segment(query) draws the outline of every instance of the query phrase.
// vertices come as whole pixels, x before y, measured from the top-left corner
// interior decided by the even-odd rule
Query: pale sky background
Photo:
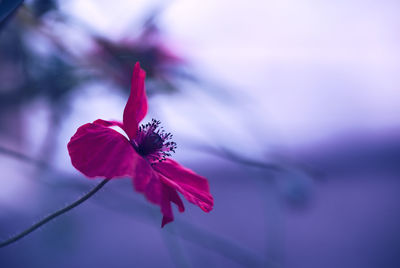
[[[74,52],[91,49],[82,34],[82,25],[116,40],[138,36],[141,22],[161,2],[164,6],[159,19],[159,24],[168,43],[189,59],[194,71],[208,82],[223,87],[229,98],[220,93],[219,98],[203,88],[189,83],[181,85],[183,94],[156,97],[151,100],[148,118],[155,117],[160,119],[167,130],[173,132],[179,147],[175,158],[180,159],[186,146],[184,141],[193,141],[211,145],[222,145],[249,157],[258,158],[279,149],[289,150],[313,145],[347,135],[376,135],[383,131],[399,128],[400,96],[399,84],[400,56],[399,49],[400,41],[398,33],[400,22],[398,14],[400,3],[396,1],[240,1],[214,0],[192,1],[127,1],[71,0],[62,2],[61,9],[81,22],[67,29],[63,26],[55,26]],[[79,90],[71,115],[65,119],[60,136],[60,149],[56,157],[59,167],[70,169],[66,145],[78,126],[97,119],[122,119],[122,113],[126,100],[119,96],[111,95],[109,85],[96,84],[85,90]],[[27,122],[34,131],[28,138],[34,149],[39,149],[45,136],[46,126],[39,127],[36,120],[46,121],[46,113],[34,112]],[[198,157],[192,153],[185,158]]]
[[[195,94],[197,99],[208,99],[197,92],[181,96],[173,100],[157,100],[157,104],[170,117],[181,123],[189,120],[204,123],[204,109],[199,109],[199,105],[211,106],[229,127],[242,123],[247,131],[254,124],[244,121],[263,122],[252,130],[274,138],[270,143],[281,143],[289,145],[308,144],[316,140],[328,138],[341,132],[359,130],[374,131],[399,125],[400,96],[398,72],[400,68],[399,39],[398,31],[400,26],[398,17],[399,1],[244,1],[206,0],[202,1],[169,1],[160,18],[160,25],[170,40],[174,42],[205,77],[223,84],[243,101],[235,107],[197,101],[195,106],[190,94]],[[135,28],[144,16],[150,11],[157,1],[86,1],[64,1],[64,9],[85,22],[98,32],[118,39],[135,33]],[[179,126],[171,119],[170,123],[174,128]],[[182,97],[187,103],[182,103]]]

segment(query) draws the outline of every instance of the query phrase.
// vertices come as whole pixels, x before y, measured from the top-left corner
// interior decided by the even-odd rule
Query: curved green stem
[[[36,223],[27,229],[17,235],[16,235],[12,237],[7,240],[0,243],[0,248],[6,246],[15,242],[19,240],[40,227],[48,222],[61,215],[65,213],[84,202],[92,196],[104,186],[110,179],[105,179],[101,182],[94,188],[82,197],[76,201],[69,205],[63,208],[48,216],[42,220]]]

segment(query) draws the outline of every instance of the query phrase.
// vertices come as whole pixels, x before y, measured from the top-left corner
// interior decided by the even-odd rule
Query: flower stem
[[[61,215],[65,213],[84,202],[92,196],[104,186],[110,179],[107,178],[102,181],[95,187],[81,198],[69,205],[63,208],[48,216],[42,220],[36,223],[27,229],[17,235],[14,236],[5,241],[0,243],[0,248],[4,247],[17,241],[40,227],[48,222]]]

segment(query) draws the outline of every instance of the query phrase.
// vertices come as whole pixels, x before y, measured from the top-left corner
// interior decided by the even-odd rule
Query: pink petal
[[[139,155],[134,149],[127,138],[116,131],[105,126],[117,125],[117,122],[97,120],[93,123],[89,123],[81,126],[73,136],[68,144],[68,149],[73,166],[81,172],[90,178],[97,177],[115,178],[118,177],[140,177],[144,180],[149,179],[154,172],[148,162]]]
[[[182,212],[184,211],[184,207],[182,201],[178,195],[175,189],[172,188],[164,184],[162,184],[162,191],[161,210],[163,217],[161,227],[164,227],[166,223],[172,222],[174,218],[171,206],[171,202],[173,202],[178,205],[179,211]]]
[[[160,173],[162,182],[175,189],[181,193],[188,201],[197,205],[204,211],[207,212],[211,211],[213,207],[213,198],[210,193],[209,189],[209,185],[207,179],[182,166],[175,161],[168,159],[164,161],[156,164],[152,167]]]
[[[148,107],[144,84],[145,78],[145,71],[140,68],[139,61],[135,65],[133,72],[131,84],[131,90],[129,98],[124,110],[123,119],[124,129],[128,135],[131,140],[135,138],[138,128],[139,122],[144,118],[147,113],[147,109]]]
[[[114,126],[118,126],[123,129],[123,124],[122,122],[114,121],[107,121],[102,119],[98,119],[94,121],[93,124],[99,124],[103,126],[109,127]]]
[[[169,222],[173,221],[173,215],[171,206],[170,201],[177,205],[180,212],[184,212],[184,206],[182,202],[175,189],[174,189],[163,183],[160,179],[160,174],[157,175],[154,171],[153,176],[146,176],[151,179],[143,179],[142,177],[138,176],[132,178],[133,184],[135,190],[144,194],[147,200],[151,202],[160,206],[163,216],[162,227]]]
[[[153,203],[156,204],[160,205],[162,201],[162,183],[161,183],[159,178],[155,172],[154,172],[149,176],[145,176],[146,180],[145,178],[144,180],[142,176],[134,176],[132,179],[133,184],[134,188],[137,192],[143,193],[147,199],[148,200]]]
[[[184,205],[176,190],[168,186],[169,192],[168,196],[170,201],[176,204],[178,208],[179,212],[184,212],[185,210]]]

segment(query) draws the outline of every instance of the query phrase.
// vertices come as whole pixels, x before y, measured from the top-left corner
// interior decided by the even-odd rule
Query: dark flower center
[[[176,143],[171,141],[172,135],[171,133],[166,133],[164,129],[159,126],[161,122],[152,118],[152,121],[144,125],[144,123],[140,126],[135,140],[131,141],[133,146],[138,153],[152,163],[160,162],[171,156],[171,152],[175,152],[176,147]]]

